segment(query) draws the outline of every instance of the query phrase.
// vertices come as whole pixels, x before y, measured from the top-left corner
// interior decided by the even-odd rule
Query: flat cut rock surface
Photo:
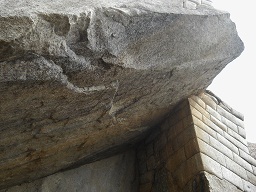
[[[22,0],[0,0],[0,142],[0,189],[46,176],[68,168],[101,159],[114,154],[129,147],[141,139],[149,129],[161,121],[180,100],[205,89],[213,79],[227,64],[240,55],[243,50],[243,44],[237,34],[234,23],[230,19],[228,13],[218,11],[208,6],[198,5],[193,10],[185,7],[181,0],[139,1],[125,0],[121,1],[87,0],[80,1],[62,0],[36,0],[32,1]]]

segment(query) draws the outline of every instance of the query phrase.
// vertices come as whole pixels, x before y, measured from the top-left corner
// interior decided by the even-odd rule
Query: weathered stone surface
[[[229,14],[217,11],[210,7],[199,6],[194,10],[185,9],[180,1],[148,1],[117,0],[109,1],[99,0],[95,1],[47,0],[42,1],[38,0],[31,1],[19,0],[0,0],[0,95],[0,189],[9,186],[42,177],[72,166],[96,160],[117,152],[140,139],[145,131],[161,120],[174,105],[182,99],[207,87],[215,76],[231,61],[243,51],[243,44],[237,35],[234,24],[229,20]]]
[[[127,152],[105,159],[89,164],[82,166],[78,168],[63,172],[57,173],[42,179],[40,179],[30,183],[26,183],[19,186],[12,187],[6,190],[0,190],[0,192],[39,192],[37,191],[46,192],[74,192],[78,191],[99,192],[101,191],[108,192],[118,191],[127,192],[137,191],[138,185],[137,177],[136,172],[136,163],[135,152],[131,150]]]
[[[248,148],[251,155],[255,160],[256,158],[256,144],[254,143],[252,143],[248,142]]]
[[[205,175],[209,183],[210,192],[217,192],[224,191],[241,192],[244,190],[239,189],[234,185],[227,181],[219,178],[212,174],[210,174],[206,172],[204,172]]]

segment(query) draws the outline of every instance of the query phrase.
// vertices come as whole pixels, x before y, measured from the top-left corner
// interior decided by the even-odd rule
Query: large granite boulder
[[[231,61],[240,55],[243,50],[243,44],[237,34],[234,23],[230,19],[228,13],[218,11],[209,6],[190,2],[184,4],[181,0],[172,1],[168,0],[153,1],[113,0],[109,1],[101,0],[54,0],[35,0],[31,1],[21,0],[0,0],[0,118],[0,189],[10,186],[42,177],[71,167],[101,159],[116,153],[132,145],[141,139],[149,129],[162,120],[177,102],[188,96],[206,88],[217,74]]]

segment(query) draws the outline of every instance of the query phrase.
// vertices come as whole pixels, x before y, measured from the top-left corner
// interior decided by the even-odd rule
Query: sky
[[[256,17],[255,0],[213,0],[213,4],[215,8],[222,10],[228,11],[231,15],[231,19],[236,25],[238,33],[243,42],[244,42],[245,48],[244,52],[236,59],[232,62],[228,64],[220,74],[214,79],[212,83],[208,88],[210,90],[218,96],[225,102],[233,108],[238,111],[244,114],[245,120],[244,120],[247,139],[248,142],[252,142],[256,143],[256,92],[256,85],[255,87],[256,79],[256,67],[254,62],[256,61],[256,23],[255,21]]]

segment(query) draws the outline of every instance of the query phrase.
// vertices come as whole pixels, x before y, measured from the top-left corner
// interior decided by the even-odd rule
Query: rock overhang
[[[229,14],[218,11],[210,7],[200,6],[195,10],[184,9],[179,1],[163,1],[154,3],[147,1],[136,2],[132,1],[53,1],[36,2],[21,1],[0,1],[0,5],[5,5],[1,11],[0,23],[1,27],[0,38],[0,83],[1,97],[0,101],[1,147],[0,159],[1,167],[1,188],[45,176],[77,164],[103,158],[139,141],[150,128],[161,121],[177,102],[190,95],[206,88],[217,74],[231,61],[240,55],[243,49],[243,44],[236,32],[234,23],[229,19]]]

